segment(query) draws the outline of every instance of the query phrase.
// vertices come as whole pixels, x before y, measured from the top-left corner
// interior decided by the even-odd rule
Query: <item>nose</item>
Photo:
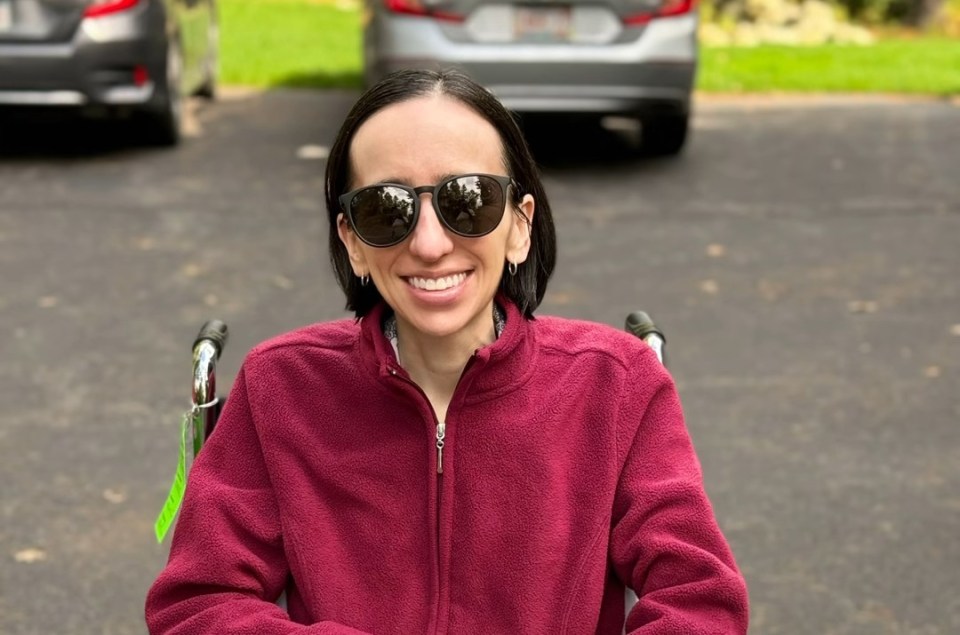
[[[409,242],[409,250],[416,256],[426,262],[435,262],[453,250],[453,240],[440,221],[432,203],[432,196],[428,193],[423,193],[420,199],[420,211],[418,220]]]

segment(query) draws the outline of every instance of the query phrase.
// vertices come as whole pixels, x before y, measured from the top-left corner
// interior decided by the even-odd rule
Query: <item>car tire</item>
[[[184,101],[182,90],[182,78],[183,60],[180,47],[175,38],[168,42],[163,78],[158,81],[157,91],[158,101],[142,114],[141,129],[146,143],[158,146],[175,146],[180,142],[182,129]]]
[[[219,25],[215,5],[211,2],[210,8],[211,20],[208,30],[207,37],[208,43],[207,56],[205,64],[205,70],[204,81],[198,89],[195,94],[200,97],[211,100],[216,99],[219,80]]]
[[[672,115],[641,116],[641,134],[640,151],[644,156],[657,157],[678,155],[683,149],[688,135],[689,119],[689,114],[676,114]]]

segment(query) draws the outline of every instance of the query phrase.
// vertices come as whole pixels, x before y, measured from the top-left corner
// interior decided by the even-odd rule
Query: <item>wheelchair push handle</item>
[[[199,452],[204,442],[212,432],[222,406],[223,400],[218,398],[216,386],[216,369],[217,363],[228,341],[228,329],[226,324],[219,320],[209,320],[201,328],[193,344],[193,368],[191,426],[194,458]]]
[[[666,339],[662,331],[654,322],[646,312],[642,311],[636,311],[629,314],[626,319],[625,328],[628,332],[645,341],[655,352],[660,362],[665,364],[665,351]]]
[[[197,345],[206,340],[212,343],[216,350],[216,355],[218,359],[229,339],[229,333],[227,325],[223,321],[214,319],[206,322],[201,328],[193,343],[192,349],[196,349]]]

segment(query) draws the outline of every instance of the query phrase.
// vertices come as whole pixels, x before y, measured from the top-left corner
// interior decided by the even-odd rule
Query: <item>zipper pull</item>
[[[437,455],[437,474],[443,474],[442,460],[444,443],[445,433],[445,423],[439,422],[437,425],[436,439]]]

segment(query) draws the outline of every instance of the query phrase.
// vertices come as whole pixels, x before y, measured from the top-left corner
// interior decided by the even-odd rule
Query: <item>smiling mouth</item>
[[[411,277],[406,278],[407,282],[413,287],[420,290],[433,291],[440,291],[452,288],[458,286],[463,283],[468,274],[464,272],[439,278],[433,278]]]

